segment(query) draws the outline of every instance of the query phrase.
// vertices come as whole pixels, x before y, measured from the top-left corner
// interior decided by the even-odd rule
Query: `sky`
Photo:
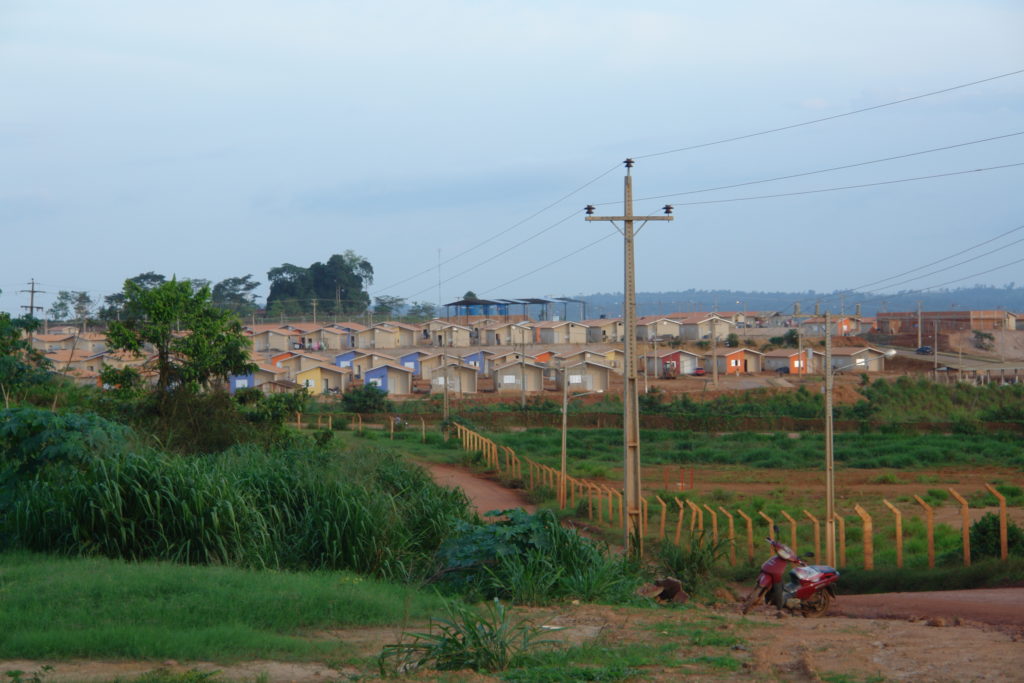
[[[1024,216],[1024,165],[860,188],[760,199],[694,204],[946,174],[1024,162],[1024,120],[1024,73],[831,120],[696,149],[681,149],[837,115],[1024,69],[1024,2],[990,0],[650,2],[457,0],[349,2],[342,0],[0,0],[0,311],[27,306],[29,281],[38,283],[37,305],[48,307],[59,290],[87,291],[96,300],[120,290],[124,279],[146,271],[214,281],[252,273],[265,297],[268,269],[287,263],[304,266],[350,249],[370,260],[376,274],[369,294],[448,303],[470,290],[485,298],[563,296],[622,291],[623,241],[612,224],[584,221],[583,206],[594,203],[605,216],[622,214],[624,159],[631,156],[636,215],[657,214],[666,202],[676,205],[673,222],[649,222],[636,237],[637,288],[642,291],[709,289],[830,292],[880,281],[894,290],[1024,282]],[[849,169],[708,192],[693,191],[767,180],[998,137],[1003,138]],[[898,275],[944,258],[940,265]]]

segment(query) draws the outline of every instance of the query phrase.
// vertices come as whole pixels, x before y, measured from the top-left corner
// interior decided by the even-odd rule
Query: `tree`
[[[8,313],[0,311],[0,390],[6,405],[10,390],[19,385],[41,381],[47,377],[50,366],[49,360],[39,351],[31,346],[31,333],[39,327],[39,321],[30,316],[14,318]]]
[[[306,268],[287,263],[269,270],[270,292],[267,298],[267,308],[271,313],[311,312],[313,299],[318,300],[318,311],[329,314],[361,313],[370,306],[370,298],[364,288],[373,283],[373,267],[366,259],[349,250],[341,254],[334,254],[325,262],[317,262]]]
[[[73,296],[72,292],[65,290],[59,290],[56,298],[48,311],[49,319],[57,321],[64,321],[71,318]]]
[[[125,305],[125,296],[123,292],[119,292],[104,297],[105,306],[101,307],[97,314],[98,318],[108,321],[113,320],[119,320]],[[151,289],[166,282],[165,276],[150,271],[138,275],[129,279],[134,283],[143,289]]]
[[[81,291],[72,293],[74,296],[72,305],[75,313],[76,319],[84,324],[91,315],[94,307],[94,302],[87,292]]]
[[[207,388],[211,380],[249,372],[255,367],[248,359],[250,343],[241,330],[240,322],[231,314],[213,307],[208,286],[194,291],[190,282],[173,279],[148,289],[132,280],[125,281],[123,320],[111,322],[106,336],[111,348],[141,353],[145,344],[150,344],[155,348],[159,391],[164,392],[175,385],[192,389]]]
[[[476,301],[480,299],[471,289],[464,294],[463,299],[469,301]]]
[[[212,290],[212,300],[214,304],[222,308],[242,313],[250,311],[256,307],[256,296],[251,292],[261,284],[251,279],[251,273],[244,276],[227,278],[217,283]]]
[[[402,297],[383,295],[374,298],[374,312],[386,317],[391,317],[404,305],[406,300]]]
[[[421,301],[410,304],[407,315],[415,319],[431,319],[436,317],[436,309],[434,304]]]

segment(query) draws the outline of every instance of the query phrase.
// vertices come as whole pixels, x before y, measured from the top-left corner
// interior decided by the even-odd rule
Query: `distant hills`
[[[691,311],[780,311],[792,314],[795,303],[799,303],[803,313],[813,313],[817,302],[822,312],[853,314],[859,303],[863,316],[874,316],[878,311],[915,311],[920,301],[923,310],[1005,310],[1024,313],[1024,288],[1011,283],[1003,287],[987,286],[920,292],[913,291],[868,295],[856,292],[816,292],[812,290],[801,292],[773,292],[726,290],[689,290],[665,292],[641,292],[637,294],[638,312],[639,316]],[[572,297],[586,302],[586,317],[595,318],[605,315],[612,317],[621,315],[622,293],[599,293]],[[583,312],[570,312],[571,319],[580,316]]]

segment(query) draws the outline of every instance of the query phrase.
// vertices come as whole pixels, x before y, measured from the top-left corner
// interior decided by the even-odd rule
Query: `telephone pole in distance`
[[[673,221],[671,204],[663,207],[665,216],[633,216],[632,185],[630,171],[635,161],[627,158],[624,163],[626,170],[624,181],[624,213],[620,216],[593,216],[594,208],[591,204],[586,207],[586,221],[609,221],[624,236],[624,300],[623,307],[624,329],[624,393],[623,397],[624,465],[624,501],[626,509],[626,522],[624,530],[624,545],[626,552],[642,553],[640,437],[639,421],[637,362],[635,273],[634,264],[634,236],[649,220]],[[634,221],[642,221],[641,227],[634,231]],[[615,222],[622,222],[621,229]],[[634,535],[636,547],[632,547]]]

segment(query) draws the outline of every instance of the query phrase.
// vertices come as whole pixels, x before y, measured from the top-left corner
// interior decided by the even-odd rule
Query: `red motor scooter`
[[[763,601],[780,609],[798,610],[806,617],[816,617],[824,615],[837,595],[835,585],[840,574],[835,568],[823,565],[809,565],[786,545],[771,538],[766,538],[774,553],[762,566],[756,584],[743,602],[742,613],[746,614],[754,605]],[[788,581],[785,580],[785,571],[790,563],[797,565],[789,572]],[[814,553],[808,553],[806,558],[814,558]]]

